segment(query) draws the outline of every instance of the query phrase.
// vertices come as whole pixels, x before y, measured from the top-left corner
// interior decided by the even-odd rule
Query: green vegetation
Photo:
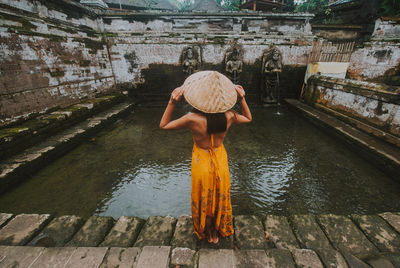
[[[326,8],[329,3],[329,1],[327,0],[309,0],[295,7],[295,9],[296,12],[308,12],[317,14],[320,13],[325,12],[328,10]]]
[[[379,3],[377,12],[379,16],[400,16],[400,1],[398,0],[379,0]]]

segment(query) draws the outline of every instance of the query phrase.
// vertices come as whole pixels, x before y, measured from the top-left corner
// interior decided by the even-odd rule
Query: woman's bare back
[[[190,116],[193,121],[192,127],[190,127],[195,143],[196,142],[197,146],[203,149],[207,149],[211,148],[211,135],[207,131],[207,120],[205,116],[197,113],[191,113]],[[219,147],[223,142],[229,128],[232,124],[232,117],[234,117],[234,111],[228,111],[224,113],[227,120],[227,126],[226,131],[214,134],[214,147]]]

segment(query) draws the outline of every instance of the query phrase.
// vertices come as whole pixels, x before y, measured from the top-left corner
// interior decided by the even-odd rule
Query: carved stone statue
[[[196,46],[189,46],[183,50],[181,57],[182,66],[183,68],[183,72],[188,76],[194,73],[199,67],[201,62],[200,59],[200,48]]]
[[[225,56],[225,70],[230,78],[234,84],[238,84],[239,77],[242,72],[242,65],[243,67],[242,56],[243,54],[241,49],[240,48],[236,46],[227,51],[227,52]]]
[[[282,69],[282,56],[280,52],[277,48],[273,47],[263,53],[262,70],[264,80],[263,87],[264,85],[263,92],[263,103],[268,104],[274,104],[278,103],[279,99],[279,74]]]

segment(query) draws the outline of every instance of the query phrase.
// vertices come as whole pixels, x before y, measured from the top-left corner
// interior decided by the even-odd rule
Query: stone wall
[[[182,70],[180,59],[183,49],[189,46],[196,45],[200,47],[201,61],[200,70],[213,69],[225,73],[224,57],[226,52],[234,43],[239,45],[243,50],[243,72],[239,81],[248,91],[248,96],[251,102],[258,102],[260,97],[262,55],[264,51],[274,44],[282,52],[284,68],[280,78],[283,95],[293,97],[298,96],[304,76],[308,55],[312,45],[312,37],[311,28],[308,22],[311,14],[268,14],[246,13],[223,13],[218,14],[211,13],[140,13],[122,16],[103,16],[104,28],[109,42],[111,58],[118,86],[131,89],[131,94],[144,100],[158,101],[166,100],[170,91],[177,86],[183,83],[185,76]]]
[[[102,20],[89,10],[73,1],[56,1],[0,0],[0,7],[0,106],[0,125],[8,123],[19,118],[32,116],[58,106],[63,107],[79,102],[84,98],[91,98],[100,93],[104,93],[114,89],[114,78],[108,54],[106,43],[102,35]]]
[[[382,82],[387,84],[400,86],[400,18],[380,18],[375,21],[375,25],[372,32],[366,32],[362,25],[313,25],[312,33],[318,37],[334,41],[344,41],[355,40],[356,44],[350,60],[348,72],[348,78],[352,79],[376,82]]]
[[[399,98],[400,88],[389,88],[381,84],[367,82],[354,80],[330,78],[321,76],[313,76],[309,81],[305,95],[305,102],[315,107],[331,114],[345,121],[362,130],[379,137],[395,145],[400,146],[400,100]]]

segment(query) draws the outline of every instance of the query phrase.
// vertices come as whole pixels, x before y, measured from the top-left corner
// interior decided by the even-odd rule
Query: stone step
[[[154,246],[165,246],[169,245],[174,232],[174,230],[177,220],[170,216],[163,217],[159,216],[150,216],[144,225],[134,245],[135,247]]]
[[[171,256],[170,267],[177,267],[175,266],[184,267],[194,267],[196,251],[189,248],[183,248],[177,247],[172,250]]]
[[[392,227],[393,228],[399,233],[400,233],[400,213],[396,213],[387,212],[379,214],[379,216],[380,216],[388,222]]]
[[[313,216],[309,215],[293,215],[291,218],[293,229],[296,236],[302,247],[302,248],[315,249],[324,248],[322,249],[327,249],[331,248],[330,242],[315,220]]]
[[[61,247],[65,245],[79,229],[83,223],[83,219],[79,217],[75,216],[70,216],[66,215],[68,216],[63,216],[55,218],[27,245],[35,246],[54,247]]]
[[[327,214],[317,216],[318,220],[329,239],[336,248],[342,251],[347,251],[356,256],[366,256],[378,253],[377,249],[357,227],[349,218],[339,215]]]
[[[171,247],[167,246],[145,246],[142,250],[138,259],[137,263],[136,268],[150,268],[148,267],[157,268],[167,268],[169,263],[169,259],[170,251]]]
[[[137,259],[142,249],[134,247],[126,248],[113,247],[111,248],[110,248],[105,257],[101,265],[100,264],[100,268],[131,268],[133,265],[137,263]]]
[[[317,254],[313,250],[307,249],[301,249],[295,248],[290,250],[292,254],[294,260],[298,268],[299,267],[305,267],[322,268],[324,267],[320,259]]]
[[[286,249],[270,249],[266,251],[266,252],[268,263],[267,267],[276,267],[295,268],[296,266],[290,251]]]
[[[315,251],[308,249],[273,249],[261,250],[257,249],[247,250],[215,249],[201,249],[197,252],[187,248],[172,248],[168,246],[146,246],[141,249],[136,247],[121,248],[115,247],[52,247],[8,246],[0,246],[0,267],[72,267],[115,268],[134,267],[138,268],[151,267],[178,267],[185,268],[202,267],[231,268],[286,267],[310,267],[314,268],[325,267],[336,267],[340,268],[355,267],[359,268],[368,267],[399,267],[400,253],[379,254],[375,256],[369,256],[366,260],[361,260],[346,251],[346,261],[338,251],[331,249],[319,249]]]
[[[0,246],[0,267],[29,267],[42,253],[46,248],[42,247],[18,246]]]
[[[285,99],[284,101],[292,108],[301,113],[308,120],[319,128],[325,130],[332,135],[332,134],[341,139],[349,145],[357,150],[361,150],[363,152],[359,155],[368,161],[384,172],[390,174],[395,179],[400,180],[400,150],[396,147],[369,134],[355,128],[335,117],[327,114],[295,99]]]
[[[200,249],[198,253],[198,268],[230,268],[234,267],[234,251],[230,249],[220,249],[216,250],[208,249]]]
[[[40,215],[38,214],[21,214],[16,216],[0,229],[0,245],[11,245],[15,246],[20,245],[24,245],[30,241],[47,223],[50,219],[50,214],[44,214]]]
[[[13,214],[4,213],[0,213],[0,228],[4,226],[8,221],[9,220],[12,218]]]
[[[134,244],[145,221],[142,219],[135,217],[131,217],[121,216],[111,230],[104,240],[100,245],[106,247],[130,247]]]
[[[95,247],[99,245],[104,239],[112,227],[114,223],[114,219],[111,217],[91,216],[86,222],[83,226],[73,237],[67,244],[67,246],[72,247]]]
[[[125,101],[116,105],[109,109],[91,117],[40,142],[26,149],[21,153],[0,162],[0,194],[6,191],[26,178],[28,178],[31,173],[36,171],[42,167],[47,163],[52,161],[73,148],[78,145],[81,139],[94,134],[107,124],[113,121],[119,116],[132,110],[133,104]]]
[[[267,215],[264,221],[265,230],[269,233],[269,239],[274,243],[277,248],[284,249],[295,249],[300,247],[286,217],[285,216]]]
[[[193,230],[193,224],[192,217],[190,216],[180,216],[177,221],[174,233],[171,242],[171,246],[174,248],[188,248],[193,250],[196,249],[197,242],[197,238],[196,235]]]
[[[268,247],[266,239],[265,234],[264,228],[260,219],[253,215],[239,215],[234,217],[234,225],[235,231],[234,236],[236,244],[239,249],[265,249]]]
[[[387,222],[377,215],[352,215],[352,219],[356,222],[359,227],[368,238],[380,251],[400,252],[400,235],[394,230],[391,227]]]

